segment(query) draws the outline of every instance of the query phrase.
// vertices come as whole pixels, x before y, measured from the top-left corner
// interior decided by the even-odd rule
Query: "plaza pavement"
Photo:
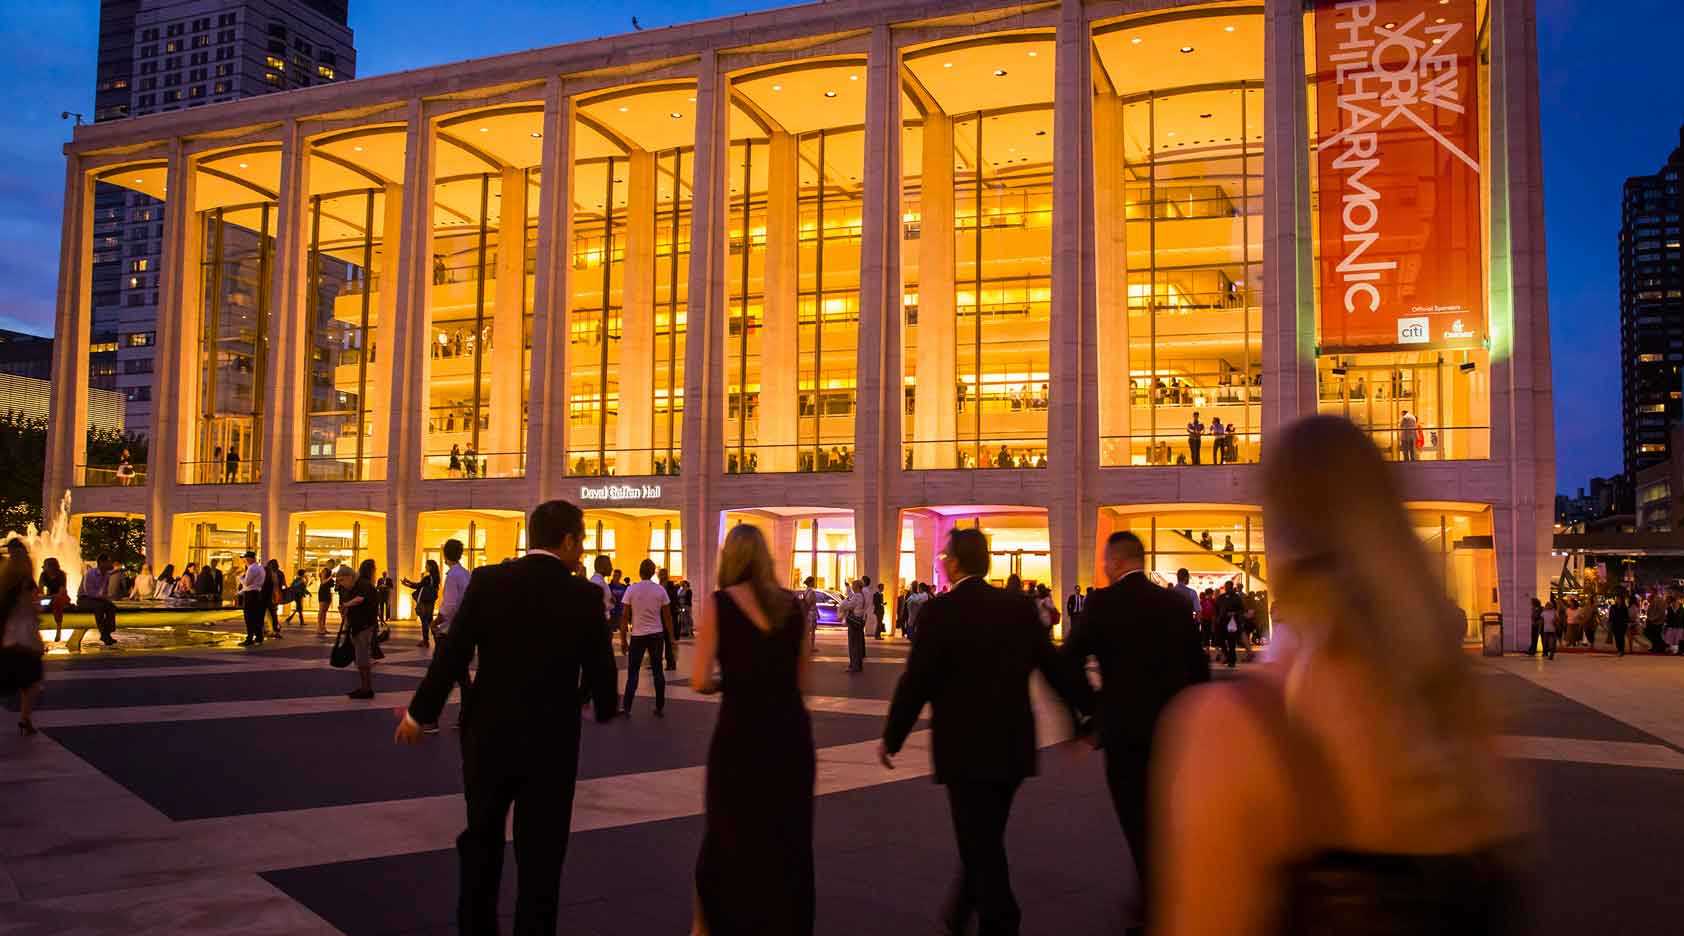
[[[426,660],[401,631],[376,673],[376,700],[355,703],[343,697],[355,677],[326,667],[326,642],[299,628],[284,641],[246,652],[213,638],[182,648],[131,637],[130,652],[90,651],[73,660],[54,656],[33,739],[18,738],[11,717],[0,723],[0,934],[133,933],[417,934],[450,932],[456,889],[453,841],[462,821],[457,737],[450,729],[413,750],[392,745],[393,710],[406,703]],[[1680,932],[1684,909],[1684,659],[1575,655],[1550,663],[1519,657],[1480,663],[1503,724],[1505,748],[1532,783],[1540,824],[1531,931],[1552,934]],[[916,732],[893,773],[875,764],[874,746],[907,645],[873,641],[865,674],[847,675],[840,633],[824,633],[809,700],[819,754],[816,836],[820,934],[934,932],[934,912],[956,866],[944,797],[928,778],[927,732]],[[585,726],[574,828],[563,885],[562,932],[572,934],[680,934],[688,931],[691,870],[701,834],[704,764],[717,701],[669,684],[668,717],[656,720],[645,697],[631,719]],[[1060,743],[1067,726],[1041,693],[1042,774],[1021,792],[1008,837],[1026,934],[1107,934],[1119,932],[1132,868],[1104,788],[1100,759],[1083,745]],[[505,869],[504,911],[512,911],[513,860]],[[1213,872],[1211,899],[1222,899],[1221,875]],[[1222,743],[1222,726],[1210,726],[1210,743]]]

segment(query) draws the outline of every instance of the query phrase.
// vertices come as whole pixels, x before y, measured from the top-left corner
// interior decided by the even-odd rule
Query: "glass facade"
[[[276,211],[271,202],[215,209],[202,213],[201,312],[198,340],[198,399],[192,454],[181,474],[183,484],[252,483],[260,479],[262,454],[262,423],[270,322],[269,307],[274,261]]]
[[[378,296],[383,270],[383,245],[378,232],[386,209],[384,190],[372,189],[314,197],[310,200],[305,321],[304,451],[295,476],[299,481],[356,481],[385,479],[386,443],[384,433],[376,434],[376,413],[390,379],[390,365],[381,367],[378,327],[381,316]]]
[[[1173,585],[1179,569],[1188,569],[1191,587],[1202,593],[1207,589],[1222,589],[1229,581],[1249,594],[1268,591],[1264,530],[1261,511],[1256,508],[1214,508],[1209,509],[1131,513],[1102,512],[1100,542],[1112,532],[1126,530],[1139,537],[1146,549],[1146,571],[1161,585]]]

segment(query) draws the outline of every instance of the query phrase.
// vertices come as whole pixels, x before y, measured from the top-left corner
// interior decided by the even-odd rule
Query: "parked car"
[[[820,590],[817,596],[817,621],[819,625],[834,626],[842,626],[844,622],[839,608],[842,598],[841,594]]]

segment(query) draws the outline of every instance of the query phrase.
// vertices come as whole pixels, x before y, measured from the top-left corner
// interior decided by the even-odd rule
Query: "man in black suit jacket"
[[[1209,664],[1185,597],[1154,583],[1144,571],[1144,544],[1133,534],[1122,530],[1107,538],[1103,568],[1111,584],[1093,595],[1086,604],[1084,626],[1065,648],[1084,667],[1089,656],[1097,658],[1103,683],[1098,706],[1099,737],[1104,749],[1108,785],[1140,877],[1142,908],[1146,894],[1149,761],[1154,733],[1161,713],[1174,695],[1190,685],[1210,679]]]
[[[591,690],[599,723],[615,716],[617,675],[608,633],[603,625],[603,593],[579,573],[584,530],[581,510],[559,500],[542,503],[531,514],[527,530],[532,547],[523,559],[475,569],[451,625],[450,639],[441,643],[395,735],[399,743],[415,744],[423,738],[422,726],[436,722],[451,690],[478,651],[480,667],[464,702],[474,715],[463,731],[462,744],[467,828],[456,841],[460,859],[459,932],[466,934],[497,933],[497,901],[509,808],[515,808],[514,842],[519,873],[514,931],[520,934],[555,933],[561,872],[569,833],[580,741],[579,686],[582,673]]]
[[[962,868],[944,911],[944,925],[953,933],[966,933],[971,915],[979,917],[981,936],[1018,933],[1021,914],[1011,889],[1003,837],[1013,799],[1022,780],[1036,773],[1037,744],[1029,688],[1030,674],[1038,668],[1073,711],[1080,733],[1092,708],[1092,693],[1078,671],[1056,653],[1030,599],[991,587],[984,579],[990,562],[987,541],[978,529],[955,529],[940,560],[953,589],[930,600],[919,613],[917,635],[891,704],[878,756],[889,768],[927,701],[931,705],[935,782],[946,785]]]

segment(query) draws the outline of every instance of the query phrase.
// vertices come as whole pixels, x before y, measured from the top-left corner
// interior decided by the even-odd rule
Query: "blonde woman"
[[[1518,930],[1519,878],[1513,859],[1524,830],[1513,780],[1498,757],[1471,663],[1460,646],[1460,623],[1410,522],[1381,453],[1359,429],[1341,418],[1317,416],[1293,424],[1269,443],[1263,502],[1273,589],[1294,634],[1278,663],[1249,679],[1197,687],[1178,698],[1159,729],[1152,803],[1158,815],[1151,931],[1162,936],[1217,934],[1502,933]],[[1211,870],[1221,868],[1221,898],[1210,899]],[[1208,744],[1210,725],[1224,725],[1224,743]]]
[[[728,533],[719,560],[718,591],[702,604],[690,685],[702,692],[722,691],[724,695],[709,753],[706,786],[706,827],[696,870],[695,934],[809,936],[814,928],[813,798],[815,778],[815,753],[810,721],[801,693],[808,659],[802,651],[806,630],[800,604],[777,584],[772,559],[763,536],[755,526],[739,525]],[[715,679],[716,660],[722,679]]]

